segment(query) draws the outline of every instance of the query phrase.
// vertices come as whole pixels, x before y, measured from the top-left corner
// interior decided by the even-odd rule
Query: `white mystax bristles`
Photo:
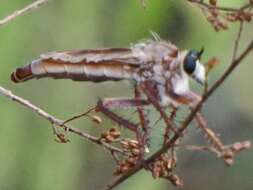
[[[198,60],[196,66],[196,67],[193,73],[193,76],[196,80],[198,82],[201,84],[204,84],[205,82],[206,77],[205,74],[206,76],[205,68]]]

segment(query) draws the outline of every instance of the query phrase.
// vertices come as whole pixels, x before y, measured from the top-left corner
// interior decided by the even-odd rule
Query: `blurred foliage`
[[[26,83],[18,85],[11,83],[9,76],[12,70],[36,58],[40,53],[57,50],[104,47],[125,47],[142,39],[150,38],[149,30],[155,31],[164,39],[172,41],[183,49],[187,48],[198,49],[204,46],[206,50],[204,57],[204,61],[215,55],[221,60],[221,64],[212,72],[210,83],[217,79],[231,59],[232,47],[238,25],[232,26],[229,31],[218,33],[214,31],[201,14],[200,10],[183,1],[161,0],[149,0],[146,11],[142,8],[138,0],[121,1],[117,0],[51,0],[48,4],[31,13],[27,14],[0,28],[0,46],[1,56],[0,83],[6,87],[58,117],[63,119],[85,110],[94,105],[99,97],[120,96],[127,96],[132,94],[132,87],[126,82],[113,83],[109,82],[99,84],[85,83],[79,83],[66,80],[57,80],[47,79],[30,81]],[[77,136],[69,135],[71,143],[63,144],[54,142],[50,124],[22,107],[1,97],[0,102],[0,116],[1,120],[0,135],[0,189],[39,190],[52,189],[56,190],[85,189],[93,190],[101,188],[112,179],[113,167],[113,162],[108,154],[99,147],[86,142]],[[211,127],[221,134],[226,143],[238,140],[246,139],[253,140],[252,135],[253,131],[252,70],[252,55],[237,70],[212,97],[206,104],[205,113]],[[248,151],[238,157],[234,166],[229,169],[213,155],[208,153],[182,152],[180,156],[181,163],[178,167],[179,173],[185,180],[185,189],[189,190],[194,189],[252,189],[253,152]],[[140,172],[116,189],[124,190],[129,189],[173,189],[172,185],[162,180],[153,181],[149,172]],[[0,0],[0,18],[28,4],[32,0]],[[113,125],[110,121],[106,121],[103,126],[97,126],[84,118],[73,123],[77,127],[95,134]],[[242,49],[252,37],[253,24],[245,27]],[[197,143],[202,142],[195,128],[190,128],[188,142]],[[227,5],[235,5],[244,1],[232,0],[222,0],[218,2]],[[156,125],[153,142],[158,141],[161,129]]]

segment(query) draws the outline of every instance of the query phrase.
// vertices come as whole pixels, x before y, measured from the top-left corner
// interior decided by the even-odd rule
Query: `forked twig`
[[[24,99],[12,93],[11,91],[4,88],[0,86],[0,94],[1,94],[11,100],[18,103],[31,110],[35,113],[48,121],[53,125],[60,126],[58,127],[63,127],[65,130],[73,133],[78,135],[95,144],[102,146],[107,149],[111,151],[113,151],[123,153],[123,151],[122,150],[107,143],[100,141],[99,138],[93,136],[87,133],[81,131],[75,128],[70,127],[63,123],[63,121],[49,114],[40,108],[36,106],[27,100]]]
[[[84,116],[90,116],[88,114],[95,110],[95,108],[90,108],[90,109],[86,111],[83,113],[81,113],[70,118],[66,120],[62,123],[62,125],[66,124],[72,121],[80,118]]]

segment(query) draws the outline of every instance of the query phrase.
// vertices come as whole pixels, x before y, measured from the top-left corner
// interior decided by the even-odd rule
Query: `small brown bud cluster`
[[[252,19],[253,14],[251,12],[247,11],[237,11],[239,12],[234,12],[226,15],[226,19],[231,22],[237,22],[235,21],[245,22],[243,21],[247,22],[250,22]]]
[[[125,151],[129,151],[132,155],[137,156],[141,153],[140,152],[139,142],[135,140],[129,139],[125,139],[120,142]]]
[[[206,16],[208,22],[213,26],[216,31],[227,30],[228,28],[228,23],[231,22],[249,22],[252,20],[253,14],[250,8],[250,6],[245,6],[241,8],[236,9],[223,9],[217,6],[217,0],[209,0],[209,5],[203,5],[203,10]],[[200,2],[198,2],[198,4],[203,4]]]
[[[128,172],[130,170],[134,168],[137,163],[139,159],[140,151],[140,147],[138,141],[130,139],[125,139],[121,141],[120,142],[124,150],[125,151],[130,153],[130,155],[126,158],[120,161],[117,166],[116,170],[114,174],[117,175],[123,174]]]
[[[167,178],[171,173],[174,167],[176,167],[176,159],[172,157],[171,157],[167,154],[162,154],[159,158],[154,161],[151,166],[152,172],[153,177],[156,178]]]
[[[130,156],[127,158],[119,162],[119,163],[116,168],[116,171],[113,173],[116,175],[118,175],[126,173],[130,170],[134,168],[138,160],[138,156],[132,156],[134,155]]]
[[[233,165],[234,161],[234,157],[236,154],[237,153],[241,152],[241,151],[249,149],[251,146],[251,142],[249,141],[246,141],[242,142],[237,142],[231,145],[226,147],[226,149],[224,149],[222,153],[222,157],[224,158],[225,163],[229,166]]]
[[[163,178],[168,180],[174,185],[178,187],[184,186],[182,181],[177,175],[173,174],[172,173],[174,167],[175,169],[177,161],[178,160],[174,157],[176,156],[171,156],[168,154],[163,154],[150,165],[150,168],[152,172],[152,174],[155,179],[158,178]]]
[[[120,136],[120,132],[115,128],[111,128],[111,129],[108,130],[110,131],[104,132],[102,133],[100,137],[100,140],[105,142],[107,143],[111,143],[116,141]]]
[[[226,149],[228,150],[224,152],[223,157],[225,161],[225,163],[229,166],[233,165],[234,161],[234,157],[236,154],[237,153],[247,149],[251,148],[251,142],[249,141],[245,141],[243,142],[237,142],[231,145]]]
[[[228,29],[228,25],[226,21],[226,20],[220,18],[219,15],[220,14],[215,13],[217,12],[213,10],[211,15],[207,17],[208,22],[211,23],[211,24],[217,32],[221,30],[226,30]]]

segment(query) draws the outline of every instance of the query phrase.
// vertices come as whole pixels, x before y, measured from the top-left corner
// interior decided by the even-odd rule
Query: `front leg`
[[[132,98],[126,98],[119,97],[115,98],[106,98],[102,100],[100,100],[103,106],[107,108],[107,109],[128,108],[135,107],[146,106],[150,104],[148,101],[148,100],[138,97]]]
[[[152,103],[158,112],[159,112],[165,123],[167,128],[171,130],[175,133],[177,133],[176,125],[173,123],[167,115],[164,109],[160,104],[159,100],[157,99],[156,90],[155,91],[154,87],[150,81],[145,81],[139,85],[140,90],[145,94],[150,102],[151,103]]]
[[[211,144],[215,149],[218,154],[218,156],[222,156],[223,157],[226,164],[231,165],[233,158],[234,155],[232,150],[223,144],[219,137],[217,136],[215,132],[214,132],[209,128],[205,119],[202,115],[200,111],[199,110],[196,114],[195,118],[198,128],[199,128],[203,131],[204,135]],[[191,91],[186,92],[181,99],[186,99],[191,110],[193,110],[198,103],[201,99],[201,97],[195,93]]]
[[[102,112],[102,113],[113,121],[126,128],[132,131],[136,134],[136,138],[139,144],[139,148],[140,152],[138,156],[138,161],[142,160],[144,157],[146,141],[147,140],[145,139],[149,137],[143,136],[138,124],[133,123],[127,120],[111,111],[110,110],[109,108],[120,108],[137,107],[137,110],[143,108],[141,107],[149,104],[149,102],[148,101],[140,98],[141,97],[136,97],[135,99],[123,98],[114,98],[106,99],[98,101],[96,109],[96,111]],[[149,134],[144,133],[148,136]],[[142,121],[140,117],[141,122],[142,124]]]
[[[149,105],[149,103],[147,100],[139,98],[107,98],[103,100],[99,100],[97,104],[102,104],[99,106],[103,106],[105,108],[110,109],[123,108],[127,108],[141,106]],[[97,109],[98,106],[96,106],[83,113],[76,115],[64,121],[62,125],[63,125],[72,121],[80,118],[84,116],[89,116],[90,113]]]
[[[140,122],[140,123],[143,133],[140,146],[141,148],[141,153],[144,154],[144,152],[149,152],[148,146],[149,148],[149,141],[151,132],[150,119],[149,121],[147,110],[145,110],[143,106],[137,106],[137,110]],[[142,95],[142,92],[137,88],[139,87],[135,86],[135,97],[136,99],[140,99]]]
[[[102,113],[113,121],[134,132],[136,132],[138,127],[138,125],[131,122],[119,116],[113,112],[109,110],[106,106],[106,102],[105,104],[102,100],[99,100],[96,107],[96,111],[98,112],[102,112]]]

